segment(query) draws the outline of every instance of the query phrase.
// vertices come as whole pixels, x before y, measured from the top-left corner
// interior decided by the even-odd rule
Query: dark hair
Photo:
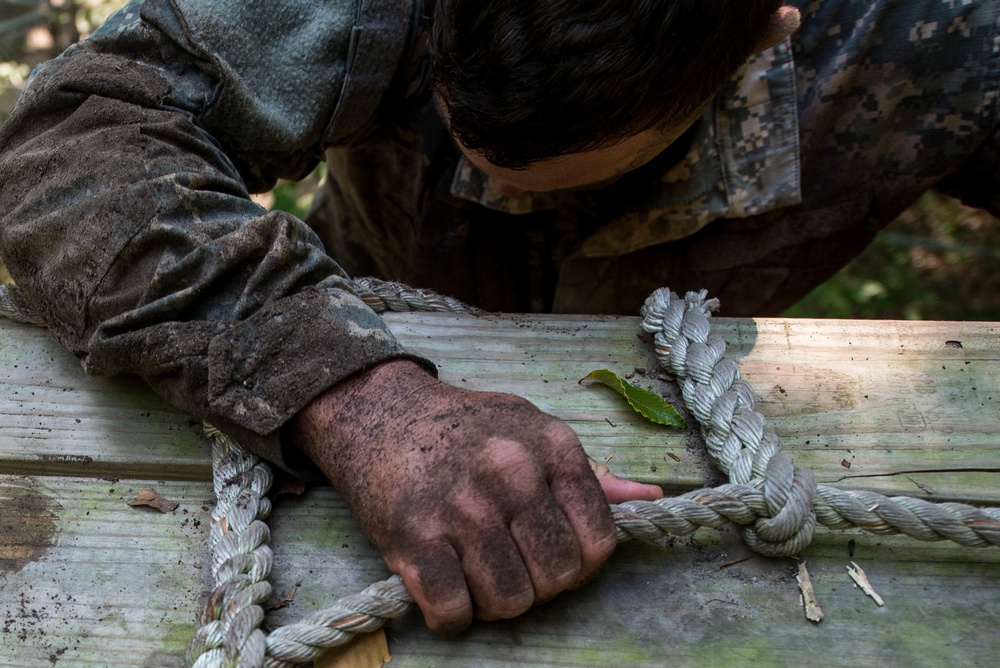
[[[770,18],[782,4],[781,0],[436,0],[432,28],[434,83],[448,110],[452,131],[467,148],[478,151],[496,165],[517,169],[554,156],[609,146],[626,137],[655,128],[668,128],[690,117],[746,61],[768,28]]]

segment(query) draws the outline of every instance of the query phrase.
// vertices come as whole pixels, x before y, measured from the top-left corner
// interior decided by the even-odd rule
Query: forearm
[[[34,83],[0,138],[0,254],[33,304],[44,313],[56,338],[80,357],[88,373],[138,373],[173,404],[212,421],[261,454],[281,463],[277,429],[320,393],[360,370],[405,354],[379,319],[355,295],[351,284],[304,224],[289,215],[265,211],[250,201],[242,179],[216,143],[183,112],[157,104],[173,93],[169,80],[154,67],[100,54],[49,67]]]

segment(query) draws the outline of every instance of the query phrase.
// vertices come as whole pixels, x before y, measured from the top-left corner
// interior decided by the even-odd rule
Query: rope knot
[[[817,522],[814,501],[817,486],[814,474],[810,470],[794,466],[790,457],[783,453],[776,453],[768,463],[763,480],[764,499],[769,516],[759,516],[753,524],[742,529],[744,540],[751,549],[766,556],[792,556],[798,554],[811,543]]]
[[[747,544],[757,552],[770,556],[794,554],[810,544],[817,520],[813,505],[816,488],[814,476],[807,469],[795,469],[787,456],[780,454],[778,437],[765,430],[765,418],[756,410],[753,390],[740,378],[738,364],[724,359],[726,340],[710,333],[709,317],[719,304],[717,299],[707,299],[707,291],[689,292],[682,301],[675,293],[664,288],[653,292],[642,308],[642,329],[652,334],[661,365],[679,379],[685,405],[702,427],[702,433],[712,462],[726,474],[734,485],[763,486],[765,505],[759,509],[760,515],[743,531]]]

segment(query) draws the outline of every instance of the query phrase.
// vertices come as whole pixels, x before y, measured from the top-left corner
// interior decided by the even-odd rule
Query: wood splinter
[[[809,573],[806,567],[806,562],[800,561],[798,565],[798,573],[796,577],[801,593],[801,598],[805,613],[807,619],[817,624],[822,621],[824,615],[820,607],[816,597]]]
[[[863,569],[852,561],[850,566],[846,567],[849,574],[852,579],[861,590],[875,601],[878,606],[884,606],[884,600],[874,590],[869,582]]]

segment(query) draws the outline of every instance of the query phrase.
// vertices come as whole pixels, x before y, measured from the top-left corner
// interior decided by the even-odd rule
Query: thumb
[[[617,476],[604,464],[600,464],[588,457],[591,468],[599,482],[609,503],[619,503],[631,500],[644,500],[651,501],[663,497],[662,489],[658,486],[630,481]]]

